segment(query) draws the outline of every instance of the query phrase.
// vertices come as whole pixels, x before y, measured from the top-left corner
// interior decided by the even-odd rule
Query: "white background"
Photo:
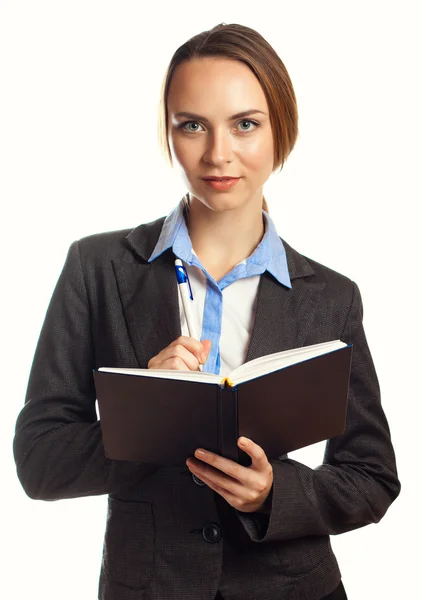
[[[391,429],[402,487],[401,494],[380,523],[332,539],[350,600],[416,598],[419,592],[419,447],[420,397],[419,374],[419,219],[415,204],[420,201],[420,55],[418,1],[374,1],[216,2],[147,3],[147,13],[139,1],[4,1],[0,1],[0,138],[2,374],[1,453],[2,461],[1,532],[3,554],[2,596],[8,600],[27,598],[47,600],[92,600],[96,598],[106,514],[106,496],[50,502],[29,500],[16,477],[12,448],[15,421],[23,403],[30,365],[47,305],[71,242],[87,234],[135,226],[167,214],[186,192],[179,177],[165,165],[157,146],[157,110],[160,87],[166,66],[175,50],[190,37],[221,22],[235,22],[255,28],[271,43],[285,63],[295,87],[300,115],[300,137],[282,173],[269,179],[264,191],[279,234],[299,251],[356,280],[364,300],[366,332],[381,384],[383,403]],[[316,445],[293,456],[314,467],[320,462],[324,447]]]

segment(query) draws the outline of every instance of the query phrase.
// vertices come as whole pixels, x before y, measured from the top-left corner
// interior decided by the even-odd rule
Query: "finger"
[[[266,455],[262,447],[257,444],[250,439],[244,436],[240,436],[237,442],[240,449],[247,453],[252,459],[252,463],[249,468],[260,471],[263,471],[270,468],[270,464]]]
[[[204,364],[207,358],[210,348],[209,348],[201,342],[191,337],[181,336],[174,341],[167,347],[171,347],[181,345],[194,355],[201,364]],[[209,340],[206,341],[211,344]]]
[[[193,354],[181,344],[176,344],[166,348],[160,353],[159,358],[160,364],[159,368],[174,369],[178,369],[197,371],[199,368],[199,362],[195,355]]]
[[[160,356],[158,355],[152,359],[148,363],[148,369],[173,370],[178,370],[189,371],[191,370],[184,362],[180,357],[176,357],[170,358],[166,360],[161,360]]]
[[[206,354],[206,358],[204,361],[205,363],[210,351],[212,346],[212,342],[211,341],[206,339],[207,340],[202,340],[201,342],[205,349],[204,352]]]
[[[233,478],[210,466],[205,465],[193,459],[188,459],[186,463],[190,471],[205,483],[214,489],[218,488],[226,493],[230,494],[234,497],[238,497],[243,493],[244,485],[240,482]]]
[[[237,497],[236,493],[231,491],[222,485],[218,483],[212,478],[206,475],[201,473],[199,477],[199,473],[197,475],[201,480],[204,483],[211,489],[217,493],[222,497],[229,503],[233,505]],[[229,484],[224,482],[226,486]]]
[[[214,468],[240,483],[243,485],[249,484],[253,476],[248,468],[241,465],[236,462],[209,451],[205,451],[204,449],[197,449],[194,456],[202,463],[206,464]],[[189,459],[195,467],[203,468],[200,463],[196,463],[193,459]]]

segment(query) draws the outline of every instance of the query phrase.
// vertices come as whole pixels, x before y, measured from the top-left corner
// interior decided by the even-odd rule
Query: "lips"
[[[206,181],[208,180],[215,181],[223,181],[227,180],[240,179],[237,177],[231,177],[227,176],[225,177],[210,177],[202,178]]]
[[[204,182],[215,190],[224,191],[228,190],[232,188],[239,182],[240,178],[229,178],[227,179],[203,179]]]

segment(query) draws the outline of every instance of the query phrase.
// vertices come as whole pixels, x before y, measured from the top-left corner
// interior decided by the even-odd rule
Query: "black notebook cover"
[[[215,384],[94,371],[105,456],[112,459],[159,464],[169,466],[184,465],[187,457],[193,455],[196,448],[201,447],[236,461],[247,462],[247,457],[237,446],[237,438],[243,434],[261,446],[269,458],[276,458],[293,450],[342,434],[345,428],[347,402],[352,352],[352,345],[318,356],[242,383],[232,388]]]

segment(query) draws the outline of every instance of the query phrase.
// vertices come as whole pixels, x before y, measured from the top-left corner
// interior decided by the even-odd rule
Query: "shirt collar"
[[[265,233],[261,241],[250,256],[239,264],[246,264],[248,275],[262,273],[266,270],[272,274],[278,282],[291,289],[291,284],[284,245],[277,232],[274,223],[268,213],[262,209],[263,216],[265,223]],[[151,262],[171,247],[176,256],[189,265],[195,265],[204,269],[193,250],[184,216],[184,203],[183,198],[166,218],[156,245],[147,262]]]

